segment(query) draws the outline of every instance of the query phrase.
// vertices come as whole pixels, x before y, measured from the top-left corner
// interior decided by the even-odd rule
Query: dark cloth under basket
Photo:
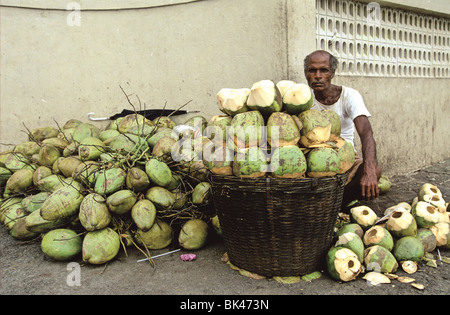
[[[319,270],[323,267],[326,253],[330,249],[333,238],[333,230],[341,206],[344,187],[347,179],[347,173],[331,177],[292,179],[284,179],[266,177],[258,178],[239,178],[231,176],[212,175],[212,182],[213,202],[219,217],[225,248],[231,263],[240,268],[264,276],[300,276]]]

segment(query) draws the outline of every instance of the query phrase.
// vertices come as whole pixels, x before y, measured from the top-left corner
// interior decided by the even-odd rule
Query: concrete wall
[[[96,7],[96,2],[81,0],[80,25],[70,26],[70,11],[65,11],[66,1],[39,1],[39,9],[47,4],[51,10],[38,9],[36,1],[2,1],[0,8],[0,56],[1,60],[0,105],[0,151],[9,148],[8,144],[17,144],[27,139],[24,129],[60,124],[72,118],[88,121],[86,113],[95,112],[96,116],[109,116],[126,108],[131,108],[120,88],[122,87],[139,110],[138,95],[142,108],[176,108],[192,100],[184,109],[198,110],[207,118],[220,113],[217,106],[216,94],[223,87],[250,87],[254,82],[264,79],[280,80],[287,79],[305,82],[303,71],[303,57],[316,48],[315,0],[158,0],[152,8],[146,0],[133,0],[133,5],[142,9],[133,9],[129,2],[113,1],[103,9]],[[378,146],[378,157],[387,174],[407,172],[450,157],[449,107],[449,79],[352,77],[337,75],[336,83],[354,87],[361,92],[373,116],[371,120]],[[182,122],[192,115],[176,117],[177,122]],[[105,123],[91,122],[101,127]]]

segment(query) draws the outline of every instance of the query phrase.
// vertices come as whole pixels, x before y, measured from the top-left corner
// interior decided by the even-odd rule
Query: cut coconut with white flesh
[[[420,187],[418,195],[419,200],[423,200],[423,196],[426,195],[432,195],[436,194],[442,197],[442,194],[440,190],[437,186],[434,185],[429,183],[425,183]]]
[[[431,204],[423,201],[418,201],[412,209],[412,213],[416,221],[418,226],[422,228],[429,228],[435,224],[439,222],[440,214],[437,208]]]
[[[276,85],[279,90],[282,97],[283,97],[287,89],[289,89],[291,86],[297,84],[294,81],[290,80],[280,80]]]
[[[377,220],[377,216],[376,214],[370,207],[366,206],[358,206],[350,209],[350,215],[351,221],[358,224],[365,230],[369,229],[369,228],[375,224]]]
[[[228,115],[233,116],[239,113],[245,112],[249,110],[246,104],[247,102],[248,96],[251,90],[247,88],[236,89],[224,88],[219,91],[217,95],[219,109],[223,112]]]
[[[390,279],[388,277],[381,273],[374,271],[372,272],[366,273],[363,278],[363,279],[368,281],[369,283],[370,284],[374,286],[381,284],[387,284],[391,283]]]
[[[436,244],[439,248],[440,247],[450,248],[450,223],[440,222],[431,227],[430,230],[432,231],[436,238]]]
[[[322,145],[330,139],[332,125],[328,118],[319,110],[310,109],[303,112],[298,115],[298,117],[302,124],[300,143],[304,146],[308,148]]]
[[[307,85],[302,83],[298,83],[289,87],[285,92],[283,96],[283,103],[287,112],[290,114],[294,114],[297,115],[304,111],[309,110],[313,105],[314,99],[312,91],[311,93],[311,88]]]
[[[257,110],[264,115],[268,116],[274,112],[278,112],[282,110],[282,98],[280,92],[274,82],[270,80],[262,80],[253,84],[248,97],[247,102],[247,106],[252,110]]]
[[[335,247],[328,251],[326,259],[327,263],[327,269],[330,275],[335,279],[341,281],[347,282],[353,280],[358,276],[362,269],[361,263],[358,258],[356,254],[351,250],[343,247]]]
[[[425,194],[427,195],[423,195],[422,198],[419,198],[419,202],[421,200],[433,205],[434,206],[438,208],[439,212],[444,212],[446,211],[446,207],[445,200],[438,194]]]
[[[417,232],[417,224],[412,214],[404,210],[399,209],[392,212],[386,224],[386,229],[391,233],[393,237],[397,238],[401,238],[405,236],[416,236]]]

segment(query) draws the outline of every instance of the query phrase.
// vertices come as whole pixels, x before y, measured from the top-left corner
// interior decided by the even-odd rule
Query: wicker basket
[[[242,269],[265,276],[297,276],[307,274],[319,270],[323,265],[325,256],[331,245],[333,238],[333,229],[341,206],[344,187],[347,179],[347,173],[332,177],[293,179],[279,179],[267,177],[261,178],[239,178],[231,176],[212,175],[212,181],[213,201],[218,213],[223,235],[224,245],[231,263]]]

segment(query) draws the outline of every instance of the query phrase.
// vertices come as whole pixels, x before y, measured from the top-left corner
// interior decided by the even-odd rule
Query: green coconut
[[[68,220],[64,218],[51,221],[43,219],[40,214],[40,211],[34,211],[25,217],[25,222],[26,228],[30,231],[38,233],[44,233],[67,224]]]
[[[340,146],[338,143],[338,147],[339,147],[337,151],[340,162],[340,168],[338,172],[340,174],[342,174],[348,171],[353,165],[355,161],[355,151],[352,144],[351,143],[344,140],[340,142]]]
[[[148,231],[144,231],[138,228],[135,235],[136,242],[141,245],[145,245],[146,248],[151,249],[162,249],[170,245],[172,241],[172,237],[173,231],[171,226],[167,223],[163,221],[157,220]]]
[[[96,126],[92,124],[88,123],[79,123],[75,128],[72,136],[74,141],[80,143],[86,138],[91,137],[98,137],[100,132],[100,129]]]
[[[97,193],[92,193],[85,196],[80,206],[78,217],[82,226],[88,231],[100,230],[108,226],[111,221],[111,214],[108,209],[105,198]]]
[[[301,83],[297,83],[290,86],[285,92],[283,96],[283,101],[284,107],[289,114],[297,115],[304,111],[309,110],[313,105],[314,100],[314,96],[312,92],[311,93],[311,89],[308,85]]]
[[[177,125],[176,124],[169,116],[161,116],[154,118],[152,121],[155,126],[160,127],[164,127],[172,129],[173,128]]]
[[[111,194],[119,190],[124,185],[126,177],[126,172],[120,168],[116,167],[113,167],[108,169],[100,171],[97,176],[94,187],[94,192],[101,194]]]
[[[246,88],[237,89],[223,88],[217,94],[218,104],[219,110],[228,115],[233,116],[239,113],[245,112],[249,110],[247,103],[248,97],[250,93],[250,89]]]
[[[203,152],[202,156],[203,164],[208,168],[210,172],[214,174],[225,175],[232,175],[232,167],[234,156],[234,152],[225,145],[211,142],[206,144],[203,148]]]
[[[125,116],[123,118],[118,124],[118,131],[121,133],[128,133],[131,128],[135,126],[141,126],[141,127],[145,124],[150,125],[148,126],[153,126],[154,124],[152,121],[146,118],[142,114],[133,113]]]
[[[59,137],[51,137],[53,138],[48,138],[43,140],[41,143],[41,145],[49,144],[57,148],[60,152],[60,154],[62,154],[64,150],[69,144],[69,142]]]
[[[418,228],[416,238],[420,240],[421,241],[423,246],[426,253],[431,252],[436,248],[437,244],[436,236],[433,233],[430,229],[422,228]]]
[[[137,201],[137,197],[135,193],[131,190],[123,189],[125,190],[120,190],[113,193],[106,198],[106,204],[110,212],[114,214],[120,215],[124,214],[129,213],[134,205]]]
[[[364,246],[363,242],[359,236],[355,233],[351,232],[347,232],[339,236],[339,237],[335,244],[335,247],[339,247],[339,246],[347,248],[353,251],[357,256],[360,262],[362,262],[364,257]]]
[[[190,194],[184,192],[179,189],[176,189],[171,192],[173,193],[175,202],[174,203],[172,207],[177,210],[183,209],[186,204],[189,200]]]
[[[211,194],[211,186],[209,182],[199,182],[195,187],[192,194],[192,200],[193,204],[203,204],[207,203]]]
[[[302,151],[298,146],[294,145],[290,145],[288,146],[283,146],[275,148],[272,154],[270,165],[270,170],[273,176],[279,178],[304,178],[307,170],[307,164],[306,159]]]
[[[11,177],[12,173],[11,171],[4,167],[0,167],[0,187],[4,187],[4,186],[10,177]]]
[[[41,164],[45,166],[52,167],[54,163],[61,155],[59,149],[52,145],[48,144],[42,146],[38,154],[38,160]]]
[[[271,114],[266,124],[267,128],[267,141],[271,147],[278,147],[292,145],[296,145],[300,138],[300,132],[295,121],[294,120],[291,115],[284,112],[276,112]]]
[[[282,80],[278,82],[277,83],[276,85],[282,97],[283,97],[286,91],[292,86],[296,84],[297,83],[291,80]]]
[[[436,238],[436,246],[439,247],[450,248],[450,223],[444,222],[440,222],[429,228],[432,231]]]
[[[40,166],[36,168],[33,174],[33,184],[36,186],[38,186],[38,182],[42,179],[49,176],[53,174],[51,169],[48,167],[44,166]]]
[[[121,133],[117,130],[113,129],[107,129],[100,132],[98,138],[102,141],[106,141],[113,138],[114,137],[118,136]]]
[[[340,168],[340,162],[339,157],[337,151],[331,148],[323,147],[318,147],[320,148],[315,148],[310,151],[307,156],[307,176],[312,177],[326,177],[335,175],[339,172]]]
[[[419,197],[418,201],[423,201],[432,205],[436,207],[439,211],[440,212],[445,212],[446,210],[446,205],[445,201],[442,196],[441,196],[438,194],[429,194],[427,195],[423,195],[421,199]]]
[[[144,170],[141,169],[136,167],[131,167],[133,168],[128,169],[126,177],[126,186],[127,188],[136,192],[140,192],[144,191],[149,188],[150,184],[150,180],[147,174]]]
[[[99,173],[106,177],[106,175],[100,168],[100,164],[95,161],[84,161],[86,162],[82,162],[74,169],[73,173],[73,177],[89,187],[93,187],[96,183]]]
[[[364,263],[366,267],[366,271],[374,271],[384,273],[395,273],[398,267],[398,263],[393,254],[389,250],[382,246],[376,245],[369,247],[365,249],[364,256]]]
[[[148,150],[149,145],[145,138],[129,133],[120,134],[119,135],[109,139],[104,142],[112,151],[124,154],[125,155],[130,153],[139,154],[143,152]]]
[[[1,210],[2,220],[3,224],[7,227],[8,230],[11,230],[19,219],[26,217],[28,214],[22,206],[20,201],[16,202],[18,203],[10,203]]]
[[[163,127],[159,127],[156,132],[147,139],[147,142],[150,148],[153,149],[153,148],[158,141],[162,138],[168,136],[168,137],[172,137],[174,140],[178,140],[179,138],[177,134],[172,129]]]
[[[264,134],[265,124],[264,119],[260,112],[255,110],[241,113],[234,116],[228,129],[228,136],[234,140],[236,147],[240,149],[252,147],[264,142],[265,144],[265,132]]]
[[[369,247],[371,246],[378,245],[384,247],[390,251],[392,250],[394,245],[394,241],[391,234],[390,235],[389,231],[382,226],[378,225],[376,225],[371,227],[364,233],[363,240],[365,246]]]
[[[196,115],[189,118],[185,121],[183,125],[189,126],[195,129],[200,131],[202,135],[208,123],[208,120],[204,117],[200,115]],[[193,136],[192,134],[191,137]]]
[[[157,212],[155,205],[151,201],[146,199],[141,200],[137,201],[131,210],[131,216],[133,221],[140,230],[144,231],[148,231],[153,225],[155,221]]]
[[[43,178],[39,180],[38,181],[35,185],[39,190],[49,192],[53,192],[60,188],[69,184],[73,180],[69,180],[62,175],[58,175],[54,174]]]
[[[359,224],[362,228],[363,230],[367,230],[368,229],[375,224],[377,220],[377,216],[376,214],[370,207],[366,206],[357,206],[359,207],[354,207],[350,209],[350,218],[352,222]]]
[[[393,249],[392,252],[397,261],[411,261],[418,262],[421,260],[425,253],[424,247],[421,241],[417,238],[413,236],[407,236],[401,238],[397,240]]]
[[[341,130],[341,123],[339,115],[333,110],[329,109],[321,111],[328,119],[332,125],[330,133],[330,136],[329,141],[335,141],[339,139],[340,138]]]
[[[385,226],[392,235],[393,237],[398,239],[407,236],[416,236],[417,230],[417,224],[412,214],[406,211],[399,209],[401,210],[396,210],[392,212]]]
[[[71,156],[67,157],[63,157],[58,163],[58,167],[60,171],[64,176],[68,177],[72,177],[75,170],[82,162],[78,157],[74,156]]]
[[[82,161],[91,160],[97,160],[100,156],[100,155],[106,151],[106,147],[103,141],[96,137],[86,137],[81,141],[79,146],[78,149],[79,156]]]
[[[343,247],[335,247],[327,252],[326,259],[327,270],[331,277],[339,281],[347,282],[356,279],[359,274],[362,270],[361,262],[359,260],[357,255],[351,250],[347,248]]]
[[[172,172],[165,162],[163,162],[155,158],[151,158],[146,162],[145,167],[146,174],[148,175],[150,181],[156,185],[164,187],[168,185],[171,181],[172,176]]]
[[[81,120],[75,119],[70,119],[66,121],[62,128],[63,130],[70,129],[74,128],[83,123]]]
[[[7,153],[4,163],[4,167],[11,171],[11,172],[15,172],[24,168],[33,169],[32,163],[29,158],[28,158],[24,155],[21,153],[16,152],[8,154]]]
[[[108,227],[103,229],[89,232],[84,237],[82,245],[82,261],[92,264],[103,264],[111,260],[118,254],[120,247],[120,236],[111,228]]]
[[[424,183],[419,189],[418,196],[419,200],[424,200],[423,197],[425,195],[437,195],[441,197],[442,197],[442,193],[438,187],[437,186],[430,183]]]
[[[191,219],[184,223],[181,229],[179,234],[178,241],[181,247],[188,250],[194,250],[202,248],[205,244],[207,240],[208,232],[208,226],[206,222],[200,219]]]
[[[176,140],[169,136],[165,136],[158,140],[154,146],[152,150],[152,155],[157,158],[161,159],[163,161],[168,162],[172,160],[172,158],[171,154],[173,146],[176,144],[177,140]]]
[[[332,125],[328,118],[322,111],[313,109],[309,109],[299,114],[298,117],[301,122],[303,127],[300,131],[301,135],[300,142],[304,147],[310,148],[322,145],[330,139]]]
[[[70,185],[64,186],[56,190],[45,200],[40,209],[40,214],[43,219],[51,221],[66,218],[72,216],[76,214],[84,197],[81,192],[81,185],[74,181]]]
[[[390,189],[392,185],[391,181],[390,180],[387,176],[383,175],[382,174],[380,178],[378,181],[378,186],[380,194],[382,194],[387,193]]]
[[[41,192],[25,197],[22,201],[22,205],[25,210],[30,213],[31,213],[40,209],[40,208],[44,202],[51,194],[50,192]]]
[[[218,235],[222,235],[222,231],[218,215],[216,215],[211,218],[211,224],[214,230]]]
[[[33,171],[29,169],[23,169],[15,172],[10,176],[6,183],[5,192],[8,191],[7,192],[11,194],[24,192],[29,187],[33,186]]]
[[[30,141],[35,141],[40,142],[48,138],[55,137],[59,134],[59,130],[51,126],[44,126],[46,127],[41,127],[33,129],[29,134],[28,137]]]
[[[246,149],[240,149],[236,152],[234,160],[232,165],[233,167],[233,174],[238,177],[248,177],[252,178],[261,177],[266,174],[268,165],[265,154],[259,147],[253,146],[255,147],[244,148]]]
[[[440,216],[438,209],[434,206],[426,202],[422,201],[418,201],[412,208],[411,212],[415,219],[418,227],[423,228],[429,228],[439,222]]]
[[[170,183],[165,188],[170,191],[177,189],[181,184],[182,182],[182,176],[176,173],[172,173],[172,178]]]
[[[51,258],[55,260],[62,261],[66,261],[71,260],[81,253],[82,247],[82,239],[75,231],[68,229],[54,229],[45,234],[41,242],[41,248],[44,254]]]
[[[31,231],[27,229],[25,221],[26,217],[24,217],[17,220],[13,227],[10,231],[10,235],[16,239],[21,240],[28,240],[34,238],[39,235],[39,233]]]
[[[247,101],[247,105],[249,109],[254,111],[256,110],[260,112],[264,115],[268,116],[274,112],[278,112],[282,110],[283,105],[283,101],[280,92],[274,82],[270,80],[262,80],[253,84],[248,97]]]
[[[364,235],[364,231],[360,225],[356,223],[348,223],[339,228],[340,229],[336,232],[336,236],[338,237],[348,232],[352,232],[355,233],[362,239]]]
[[[211,139],[214,143],[223,143],[226,141],[227,137],[227,127],[231,126],[232,117],[228,115],[214,115],[209,121],[206,130],[206,136]]]
[[[168,190],[163,187],[157,186],[155,186],[148,189],[145,194],[146,199],[150,200],[157,208],[158,209],[166,209],[172,207],[175,202],[175,198],[173,194]]]
[[[20,143],[21,144],[15,146],[13,151],[16,152],[18,152],[28,157],[30,157],[34,154],[38,153],[40,149],[40,146],[38,142],[34,141],[27,141]]]

